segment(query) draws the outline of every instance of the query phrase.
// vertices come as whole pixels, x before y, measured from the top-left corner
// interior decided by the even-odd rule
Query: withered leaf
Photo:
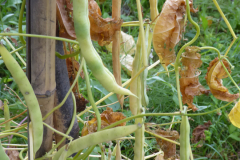
[[[156,138],[158,144],[163,151],[164,153],[164,159],[166,159],[171,158],[176,156],[176,144],[164,140],[159,138]],[[175,140],[179,139],[179,133],[176,131],[175,130],[171,131],[166,131],[161,129],[157,129],[156,131],[155,129],[155,133],[161,136],[175,141]]]
[[[115,32],[115,31],[120,30],[121,25],[123,21],[121,19],[117,20],[109,18],[103,19],[101,16],[101,11],[98,5],[95,1],[96,0],[89,0],[89,11],[90,29],[91,39],[99,42],[97,43],[101,46],[108,44],[112,41],[113,36]]]
[[[200,140],[204,141],[206,137],[205,136],[204,131],[209,129],[210,125],[212,125],[211,121],[207,121],[209,122],[204,123],[204,125],[198,125],[193,131],[192,136],[193,134],[192,140],[191,138],[192,143],[196,143],[200,141]]]
[[[184,30],[184,18],[183,18],[186,9],[185,0],[166,0],[164,4],[161,12],[159,18],[158,16],[157,21],[154,28],[153,35],[153,45],[154,49],[159,57],[160,60],[163,65],[163,66],[167,71],[167,66],[175,61],[176,56],[174,50],[175,45],[180,41],[182,37],[182,33]],[[198,11],[193,8],[192,1],[190,1],[190,3],[191,11],[195,12]]]
[[[75,40],[76,39],[76,35],[75,33],[73,20],[72,17],[74,16],[70,16],[67,11],[67,9],[68,8],[71,8],[69,0],[66,1],[68,3],[66,4],[65,2],[65,0],[56,0],[56,4],[57,8],[56,7],[57,13],[57,20],[59,21],[60,27],[59,36],[62,37]],[[66,7],[64,6],[67,5],[67,8]]]
[[[216,58],[210,62],[207,73],[205,77],[206,80],[211,92],[215,98],[219,99],[220,100],[230,102],[238,98],[239,98],[239,93],[235,94],[230,94],[228,90],[222,83],[222,79],[228,77],[228,76],[223,67],[221,63],[218,58]],[[222,61],[224,65],[231,74],[231,72],[230,67],[228,63],[224,58]]]
[[[90,101],[87,100],[81,95],[74,93],[76,101],[77,112],[80,112],[86,109],[86,104]]]
[[[112,108],[108,107],[107,108],[107,109],[101,113],[101,128],[103,128],[109,125],[125,118],[126,118],[123,113],[119,112],[113,112]],[[84,136],[90,133],[96,132],[97,130],[97,119],[95,116],[94,118],[87,122],[85,126],[82,130],[82,136]],[[125,126],[126,124],[126,122],[122,123],[117,126]]]
[[[202,65],[201,56],[199,53],[197,53],[199,50],[199,48],[194,46],[189,46],[191,47],[186,47],[186,53],[185,51],[182,55],[182,59],[181,61],[183,65],[183,67],[180,71],[180,77],[181,75],[180,82],[180,89],[182,96],[183,104],[187,104],[188,106],[188,108],[190,108],[194,111],[198,110],[197,109],[197,108],[193,103],[194,96],[202,94],[209,94],[209,91],[207,90],[200,84],[198,76],[202,73],[196,68],[198,68]]]
[[[20,160],[19,156],[19,152],[16,150],[9,150],[8,149],[7,154],[10,160]]]

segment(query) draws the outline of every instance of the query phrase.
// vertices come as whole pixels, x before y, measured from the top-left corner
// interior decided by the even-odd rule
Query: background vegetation
[[[190,117],[191,133],[194,128],[210,120],[212,124],[209,129],[205,133],[206,138],[204,142],[202,147],[197,147],[198,144],[192,144],[192,149],[194,154],[194,158],[199,159],[239,159],[240,153],[239,149],[240,145],[240,129],[236,128],[229,122],[228,115],[234,104],[218,112],[202,116]],[[212,46],[218,48],[223,55],[232,41],[232,37],[226,25],[211,0],[195,0],[194,5],[199,11],[192,15],[194,21],[200,25],[201,29],[200,38],[193,44],[200,47],[205,46]],[[165,74],[157,75],[157,72],[164,71],[163,66],[159,65],[149,72],[147,83],[149,103],[146,113],[174,112],[179,110],[175,80],[175,74],[171,72],[169,77]],[[7,27],[13,33],[18,31],[18,21],[21,4],[21,0],[0,0],[0,32],[7,31]],[[26,109],[15,96],[4,90],[4,84],[6,84],[20,95],[21,95],[9,72],[4,65],[2,60],[0,60],[0,100],[8,99],[11,113],[11,117],[20,113]],[[225,14],[237,36],[239,36],[240,30],[240,0],[218,0],[219,5]],[[203,95],[194,97],[194,104],[200,109],[196,112],[206,112],[221,107],[227,103],[214,98],[211,94],[209,96]],[[240,59],[240,41],[237,40],[230,51],[228,55],[230,61],[235,67],[231,75],[236,82],[240,84],[240,67],[239,63]],[[123,0],[122,5],[122,17],[123,21],[138,21],[135,1],[131,0]],[[209,88],[206,84],[205,77],[209,63],[217,56],[216,52],[202,50],[201,57],[203,64],[200,69],[202,73],[199,78],[201,84],[206,88]],[[112,72],[112,67],[111,53],[107,51],[105,47],[100,46],[94,41],[94,45],[102,58],[107,68]],[[97,81],[92,75],[91,78],[92,91],[96,101],[108,93]],[[186,27],[183,39],[176,48],[177,51],[187,41],[193,38],[195,34],[195,28],[190,24]],[[111,0],[98,0],[104,18],[111,17]],[[128,140],[121,143],[122,150],[122,154],[132,159],[133,157],[133,141]],[[145,149],[147,155],[157,152],[159,148],[154,138],[146,140],[147,145]],[[171,117],[162,116],[160,117],[147,117],[145,122],[151,122],[159,124],[171,122]],[[141,0],[144,18],[150,18],[150,8],[148,0]],[[123,27],[123,31],[133,36],[136,42],[138,35],[138,27]],[[232,94],[238,92],[228,77],[223,82]],[[87,98],[86,87],[83,79],[79,79],[80,91]],[[125,99],[123,113],[127,116],[131,115],[128,105],[128,99]],[[26,144],[27,142],[21,138],[13,136],[11,143],[19,143]],[[109,104],[117,100],[116,96],[112,96],[100,105]],[[153,50],[149,64],[153,63],[159,58]],[[122,81],[130,78],[126,72],[122,71]],[[116,111],[122,111],[119,104],[110,106]],[[172,129],[179,131],[181,124],[173,124]],[[24,13],[23,24],[24,33],[26,26],[26,13]],[[159,12],[165,0],[159,0],[158,6]],[[88,114],[84,114],[81,119],[86,120],[93,115]],[[18,52],[25,59],[26,50],[24,49]],[[11,36],[18,41],[18,47],[22,46],[18,36]],[[20,121],[28,115],[26,113],[15,121]],[[93,154],[100,152],[100,148],[96,147]],[[0,109],[0,117],[3,117],[3,111]],[[174,121],[179,121],[180,117],[176,116]],[[1,141],[7,143],[7,137]],[[6,43],[2,39],[0,43]],[[11,47],[7,49],[11,52]],[[163,127],[167,129],[169,125]],[[23,69],[25,68],[20,61]],[[81,129],[84,126],[80,124]]]

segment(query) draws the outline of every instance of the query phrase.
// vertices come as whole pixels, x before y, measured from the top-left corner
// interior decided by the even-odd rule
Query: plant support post
[[[27,48],[28,76],[37,98],[39,103],[42,114],[44,117],[54,106],[54,95],[56,86],[55,79],[55,40],[50,39],[34,38],[27,38]],[[46,35],[51,36],[55,36],[56,32],[56,0],[28,0],[27,3],[27,19],[27,23],[28,27],[27,32],[31,34]],[[43,137],[43,142],[35,157],[37,158],[42,156],[52,148],[52,137],[53,131],[44,126]],[[53,127],[53,117],[51,114],[44,122]]]

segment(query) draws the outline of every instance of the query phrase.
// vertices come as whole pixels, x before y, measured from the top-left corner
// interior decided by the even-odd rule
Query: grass
[[[201,148],[196,147],[196,144],[191,144],[195,159],[238,159],[240,129],[236,128],[229,122],[228,115],[233,105],[230,106],[218,112],[202,116],[191,117],[190,123],[192,132],[194,128],[210,120],[212,123],[208,131],[205,132],[206,140]],[[214,5],[212,1],[201,0],[195,1],[194,6],[200,10],[196,13],[192,14],[193,20],[197,22],[201,28],[200,38],[193,45],[200,46],[212,46],[218,48],[223,55],[232,41],[231,35],[226,25]],[[147,92],[150,102],[147,108],[146,112],[150,113],[167,112],[174,112],[179,110],[174,73],[170,73],[169,78],[166,73],[157,76],[156,72],[163,71],[163,66],[159,65],[151,70],[148,75]],[[0,5],[0,32],[3,32],[6,28],[10,28],[10,32],[18,32],[18,18],[22,1],[18,1],[7,1],[5,5]],[[8,99],[10,105],[11,117],[22,112],[24,108],[15,97],[3,90],[5,81],[11,81],[6,84],[13,89],[22,97],[15,82],[11,80],[11,75],[7,70],[1,59],[0,62],[0,100]],[[227,17],[237,36],[240,34],[240,1],[235,0],[231,1],[218,0],[219,5]],[[212,96],[201,95],[194,98],[194,102],[200,109],[197,113],[210,111],[226,104],[225,102],[218,100]],[[235,67],[231,74],[234,80],[238,83],[240,82],[239,66],[240,56],[238,53],[240,52],[240,40],[235,42],[228,55],[229,60]],[[135,1],[129,0],[125,0],[122,4],[122,14],[121,18],[125,21],[138,21]],[[199,78],[201,84],[206,88],[208,87],[204,78],[206,74],[208,65],[218,54],[211,51],[203,50],[201,53],[203,64],[200,69],[202,73]],[[94,44],[101,56],[107,68],[112,72],[112,65],[111,54],[103,47],[98,46],[95,41]],[[133,140],[121,142],[122,154],[132,159],[133,157]],[[147,146],[145,155],[149,155],[159,150],[155,139],[146,139]],[[100,5],[104,18],[111,16],[111,0],[107,0]],[[171,122],[172,117],[147,117],[145,122],[162,123],[166,123]],[[184,39],[191,40],[195,34],[195,28],[191,25],[187,25],[184,35]],[[125,27],[121,29],[127,33],[132,35],[136,42],[138,35],[138,27]],[[225,78],[222,83],[233,93],[239,92],[232,83],[229,78]],[[150,18],[148,0],[142,0],[143,12],[144,18]],[[79,81],[81,93],[87,98],[85,81],[81,79]],[[92,86],[95,100],[99,100],[104,94]],[[124,105],[123,113],[127,116],[131,115],[128,105],[128,99],[126,99]],[[11,143],[26,143],[20,138],[14,137]],[[173,124],[172,129],[179,131],[180,124]],[[153,57],[150,61],[155,62],[158,58],[153,50]],[[165,0],[159,0],[158,9],[160,10]],[[176,48],[177,51],[187,41],[183,40]],[[122,72],[122,79],[130,78],[125,72]],[[91,84],[95,84],[96,80],[90,73],[91,80]],[[25,58],[26,51],[23,50],[19,53]],[[19,46],[22,46],[18,37],[12,37],[18,41]],[[0,117],[3,117],[3,111],[0,110]],[[25,115],[16,120],[19,122]],[[176,122],[181,117],[176,117],[175,120]],[[81,118],[89,116],[88,113]],[[99,153],[99,148],[94,151]],[[23,23],[23,29],[27,26]],[[170,126],[165,126],[166,130]],[[24,22],[26,18],[24,13]],[[5,3],[1,1],[0,3]],[[132,123],[133,121],[128,122]]]

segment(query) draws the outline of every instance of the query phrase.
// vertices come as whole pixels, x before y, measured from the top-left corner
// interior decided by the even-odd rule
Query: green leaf
[[[240,133],[236,131],[236,132],[233,133],[228,136],[228,138],[231,138],[237,141],[240,141],[239,133],[240,135]]]
[[[236,127],[232,124],[228,127],[229,131],[230,134],[237,130],[237,127]]]
[[[15,15],[12,13],[10,14],[9,14],[5,16],[2,18],[2,22],[3,22],[7,19]]]
[[[107,91],[100,83],[96,81],[92,81],[92,86],[103,94],[106,95],[110,93],[110,92]],[[110,104],[114,102],[118,101],[116,94],[113,95],[109,97],[104,101],[106,104]],[[120,110],[120,105],[121,104],[117,103],[109,106],[107,107],[111,107],[113,110],[114,111],[118,110],[119,108]]]
[[[22,0],[7,0],[6,7],[17,7],[14,5],[22,3]]]

